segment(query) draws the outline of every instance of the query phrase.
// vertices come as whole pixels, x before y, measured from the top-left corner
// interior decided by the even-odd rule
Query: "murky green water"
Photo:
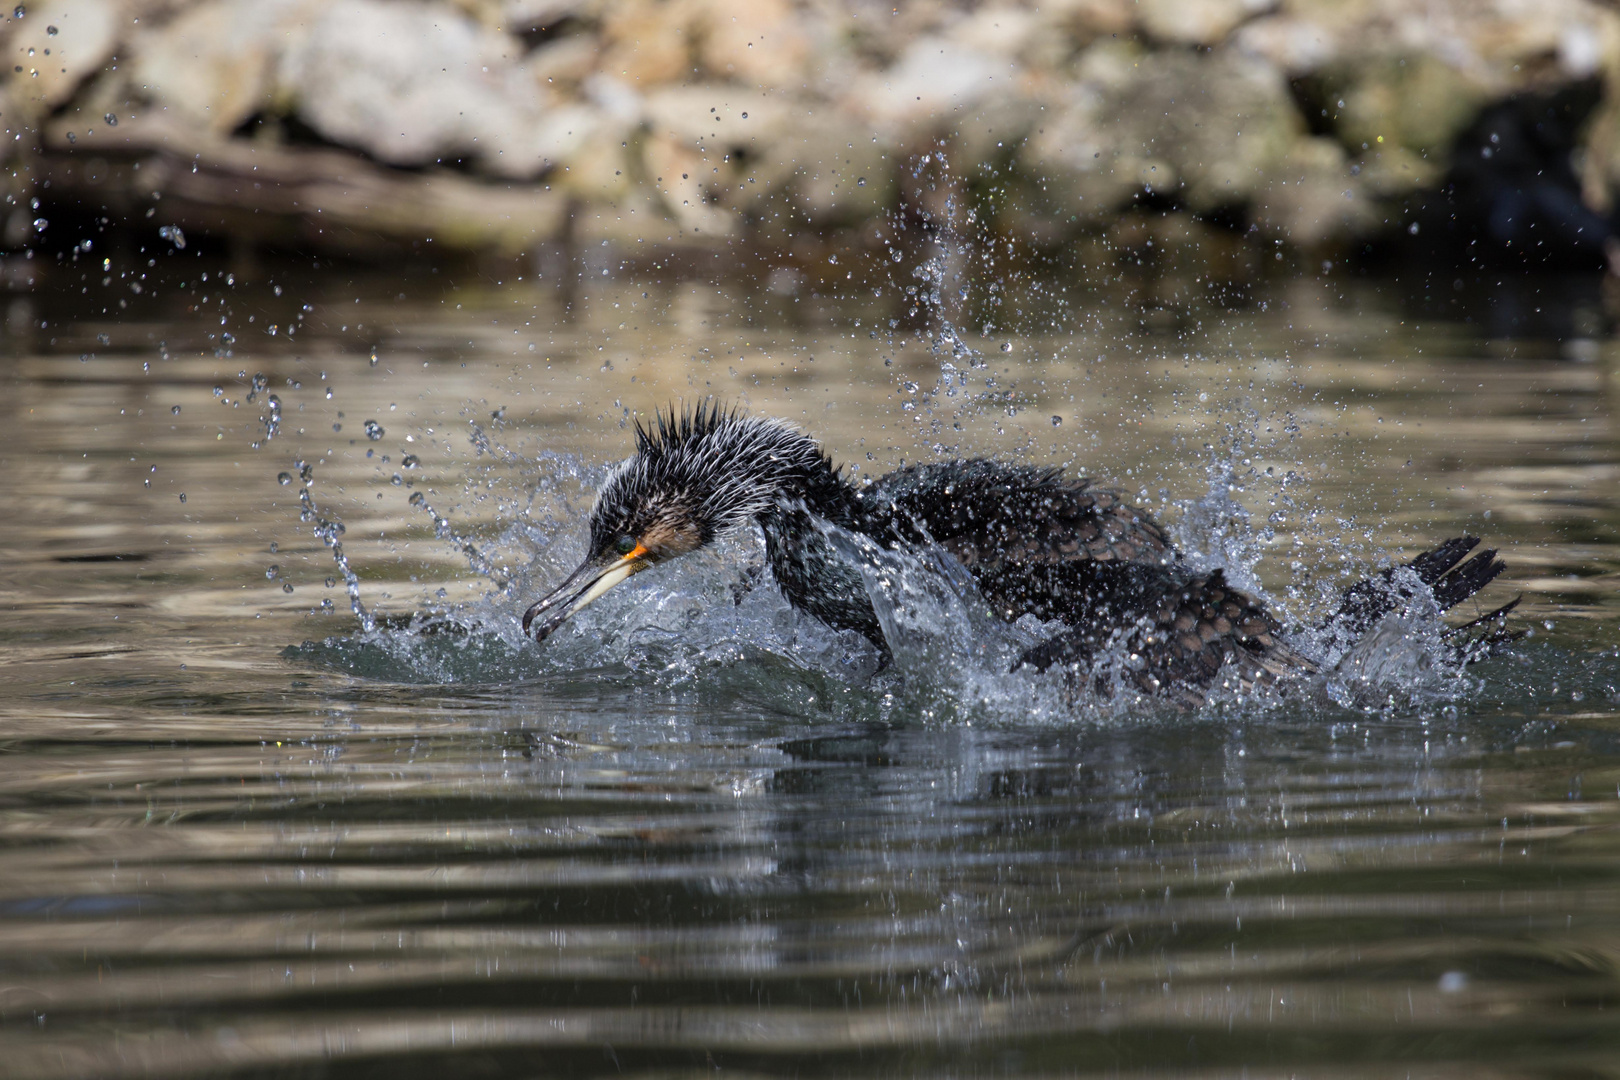
[[[1436,285],[1309,275],[1214,302],[1194,272],[1021,280],[954,317],[1022,328],[975,335],[947,394],[925,313],[909,316],[904,277],[660,271],[624,275],[582,259],[570,287],[453,272],[262,268],[229,284],[215,263],[59,268],[10,300],[0,380],[0,598],[0,1073],[21,1076],[434,1076],[734,1072],[777,1075],[1613,1076],[1620,1070],[1620,356],[1561,282],[1495,294]],[[974,680],[972,657],[950,656],[874,680],[766,589],[738,587],[750,543],[638,577],[538,651],[517,634],[516,616],[577,555],[591,482],[630,445],[625,412],[713,394],[798,421],[864,474],[945,451],[1015,454],[1107,477],[1182,527],[1187,545],[1253,575],[1296,621],[1382,557],[1466,530],[1489,538],[1511,565],[1487,600],[1523,593],[1531,638],[1462,679],[1401,681],[1363,710],[1316,701],[1195,713],[1065,706],[1040,686]],[[376,631],[360,632],[321,523],[350,560]]]

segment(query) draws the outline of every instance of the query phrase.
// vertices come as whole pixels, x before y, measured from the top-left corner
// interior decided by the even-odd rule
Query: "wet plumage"
[[[859,570],[838,553],[826,530],[830,524],[900,550],[937,545],[962,564],[993,611],[1008,622],[1029,614],[1067,628],[1023,654],[1016,666],[1065,669],[1077,681],[1096,676],[1092,666],[1105,649],[1126,657],[1125,674],[1141,691],[1187,704],[1200,703],[1219,679],[1252,686],[1312,671],[1312,663],[1283,640],[1282,628],[1260,601],[1228,585],[1220,571],[1194,572],[1151,516],[1129,505],[1118,492],[1055,469],[978,459],[907,466],[859,488],[843,477],[819,444],[781,421],[710,408],[660,415],[652,427],[638,425],[636,454],[609,474],[591,514],[589,555],[577,571],[524,615],[524,627],[541,641],[567,618],[620,581],[661,561],[698,549],[728,530],[757,524],[765,538],[767,564],[789,603],[835,628],[858,631],[888,657],[889,649]],[[1443,611],[1486,586],[1504,567],[1489,550],[1467,558],[1478,541],[1459,537],[1417,557],[1406,574],[1391,569],[1350,589],[1327,630],[1347,643],[1427,586]],[[1512,605],[1485,617],[1499,620]]]

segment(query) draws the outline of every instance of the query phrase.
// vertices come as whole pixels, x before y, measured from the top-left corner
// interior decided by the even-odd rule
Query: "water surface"
[[[1005,288],[913,314],[904,274],[755,266],[738,276],[578,263],[566,286],[494,272],[226,266],[203,259],[146,265],[144,252],[113,265],[60,263],[8,303],[0,426],[7,512],[1,520],[0,1072],[21,1076],[431,1076],[734,1072],[763,1074],[1612,1076],[1620,1053],[1620,596],[1620,356],[1578,290],[1543,282],[1501,296],[1323,274],[1222,292],[1171,270],[1002,277]],[[749,577],[755,540],[640,576],[537,650],[518,634],[516,616],[578,557],[592,483],[630,448],[630,415],[711,395],[799,422],[860,476],[943,454],[996,453],[1103,476],[1167,519],[1189,551],[1262,589],[1297,623],[1357,576],[1459,531],[1487,537],[1511,564],[1487,600],[1521,594],[1529,639],[1464,676],[1400,673],[1372,699],[1216,705],[1200,713],[1066,701],[1049,687],[1006,680],[947,640],[874,679],[857,646],[806,622]],[[342,544],[369,631],[355,614],[331,541]]]

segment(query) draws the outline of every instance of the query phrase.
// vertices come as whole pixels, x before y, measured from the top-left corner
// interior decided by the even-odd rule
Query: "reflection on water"
[[[1578,348],[1404,308],[1390,283],[1306,278],[1218,306],[1185,277],[1016,280],[996,305],[1026,332],[963,333],[980,360],[944,378],[931,327],[887,278],[771,277],[776,291],[648,273],[572,287],[416,270],[363,281],[340,269],[229,283],[199,262],[130,290],[62,273],[11,306],[0,434],[11,513],[0,521],[5,696],[0,701],[0,1072],[22,1076],[646,1074],[721,1069],[770,1074],[1099,1074],[1608,1075],[1620,1045],[1620,830],[1620,546],[1619,356],[1595,328]],[[1380,555],[1467,530],[1501,548],[1535,636],[1446,691],[1359,711],[1317,702],[1262,712],[1067,714],[999,690],[978,700],[925,670],[872,679],[857,650],[747,582],[753,541],[636,578],[538,651],[516,633],[522,607],[576,560],[593,483],[628,448],[627,411],[711,393],[799,421],[862,475],[942,452],[1003,452],[1107,477],[1176,523],[1185,544],[1251,577],[1299,621]],[[376,630],[358,631],[331,544],[341,544]]]

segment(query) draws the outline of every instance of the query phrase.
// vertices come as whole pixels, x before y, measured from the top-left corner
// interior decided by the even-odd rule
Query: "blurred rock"
[[[810,28],[784,0],[707,0],[699,26],[700,38],[699,53],[704,69],[713,78],[740,80],[762,86],[789,86],[802,83],[811,49]]]
[[[112,55],[126,16],[124,5],[111,0],[53,0],[55,2],[16,6],[3,25],[7,68],[12,70],[13,99],[45,113],[65,103],[85,81],[100,71]]]
[[[133,76],[155,104],[214,134],[226,134],[271,105],[277,67],[285,50],[298,47],[307,33],[307,25],[320,9],[320,0],[219,0],[186,10],[168,24],[142,33],[134,42]]]
[[[32,155],[90,155],[175,154],[182,143],[229,175],[249,143],[267,152],[317,140],[329,146],[288,172],[378,162],[393,185],[504,184],[549,206],[571,200],[571,220],[551,210],[526,219],[594,236],[698,244],[751,232],[773,243],[897,214],[971,214],[981,227],[1052,245],[1103,235],[1126,213],[1192,214],[1241,236],[1327,247],[1379,233],[1413,200],[1467,178],[1471,202],[1504,219],[1569,222],[1581,241],[1612,213],[1620,176],[1620,12],[1601,0],[998,0],[970,4],[922,0],[875,8],[854,0],[61,0],[0,21],[0,41],[13,57],[0,100],[10,139],[3,152],[17,193],[32,183]],[[1585,87],[1582,110],[1525,136],[1554,167],[1538,179],[1459,167],[1458,154],[1494,152],[1480,121],[1514,102],[1566,101],[1569,87]],[[132,143],[107,114],[166,131],[160,146]],[[215,206],[252,198],[195,182],[187,190]],[[491,235],[483,226],[435,230],[481,244]]]
[[[322,6],[319,15],[283,54],[277,75],[278,91],[291,101],[303,122],[337,144],[359,147],[375,159],[394,165],[423,165],[470,157],[496,175],[513,178],[533,177],[558,163],[588,139],[594,119],[588,108],[548,109],[544,95],[520,64],[521,48],[517,41],[420,0],[338,0]]]
[[[1144,30],[1154,39],[1177,44],[1211,46],[1222,42],[1241,24],[1275,7],[1277,0],[1139,0],[1139,19]]]
[[[1352,174],[1346,152],[1336,141],[1326,138],[1301,138],[1292,143],[1285,158],[1270,167],[1267,181],[1254,195],[1251,218],[1264,235],[1307,249],[1317,249],[1337,240],[1363,234],[1376,224],[1376,214],[1368,199],[1365,184]]]
[[[1064,107],[1027,142],[1021,162],[1024,172],[1044,179],[1057,198],[1092,219],[1119,209],[1137,192],[1178,199],[1197,213],[1246,205],[1267,183],[1305,132],[1280,74],[1268,65],[1226,49],[1210,53],[1138,51],[1110,45],[1095,45],[1080,66],[1081,79]]]
[[[958,107],[973,105],[1011,84],[1014,66],[982,49],[945,38],[928,37],[912,43],[889,70],[869,74],[856,85],[849,99],[851,106],[880,123],[888,125],[915,124]],[[999,75],[1002,86],[995,85]]]

